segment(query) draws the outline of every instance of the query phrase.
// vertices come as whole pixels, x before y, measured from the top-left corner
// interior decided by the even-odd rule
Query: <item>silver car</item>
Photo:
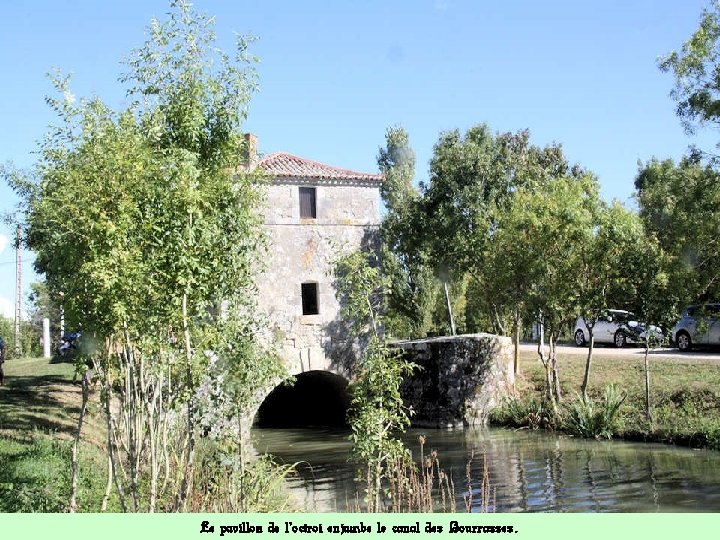
[[[680,351],[689,351],[696,345],[720,345],[720,303],[708,303],[710,304],[692,305],[688,306],[684,311],[681,318],[673,328],[671,332],[671,339]]]
[[[594,342],[601,344],[612,344],[620,348],[629,343],[640,343],[644,341],[646,336],[646,325],[638,321],[633,313],[625,310],[607,309],[601,315],[595,323],[593,330]],[[577,346],[583,346],[589,343],[590,336],[587,326],[583,317],[577,317],[574,333],[574,341]],[[650,331],[658,338],[662,339],[662,332],[658,327],[650,325]]]

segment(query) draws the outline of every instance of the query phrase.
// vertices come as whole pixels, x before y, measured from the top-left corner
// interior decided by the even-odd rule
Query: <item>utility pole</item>
[[[19,357],[21,353],[20,338],[21,301],[22,293],[22,241],[21,239],[22,231],[21,227],[18,223],[16,230],[16,280],[15,303],[15,317],[14,342],[15,356]]]

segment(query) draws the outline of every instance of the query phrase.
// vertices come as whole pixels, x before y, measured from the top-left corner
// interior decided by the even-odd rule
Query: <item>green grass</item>
[[[612,355],[604,354],[602,349],[595,349],[588,392],[590,398],[600,405],[607,386],[613,385],[627,396],[620,407],[609,434],[617,438],[666,442],[696,447],[720,449],[720,361],[699,359],[678,354],[668,358],[660,358],[650,355],[651,401],[655,422],[649,423],[645,417],[645,387],[643,355],[635,354]],[[535,352],[521,351],[520,376],[517,381],[518,401],[510,408],[494,413],[492,418],[497,423],[511,425],[523,424],[524,404],[541,404],[544,387],[544,370]],[[565,411],[572,410],[576,404],[584,373],[586,354],[568,354],[559,349],[558,354],[559,371]],[[563,428],[563,417],[548,423],[557,428]]]
[[[8,359],[4,364],[5,384],[0,390],[0,512],[61,512],[67,509],[70,494],[71,470],[71,450],[81,403],[81,387],[72,382],[74,369],[71,364],[54,363],[38,358]],[[83,431],[83,440],[80,447],[79,511],[99,511],[105,484],[105,456],[102,446],[102,431],[96,395],[91,404],[91,416]]]

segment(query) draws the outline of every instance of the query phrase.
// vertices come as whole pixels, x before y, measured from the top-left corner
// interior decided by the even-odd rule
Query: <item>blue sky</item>
[[[399,124],[407,129],[417,156],[417,180],[427,180],[427,165],[440,132],[486,122],[494,131],[530,130],[534,144],[561,143],[569,159],[598,174],[605,198],[630,202],[638,160],[682,156],[691,142],[710,150],[714,133],[689,138],[682,130],[669,95],[674,80],[657,69],[657,57],[680,47],[696,27],[706,0],[506,1],[496,0],[318,1],[196,0],[195,9],[216,16],[219,46],[231,52],[235,33],[259,37],[251,51],[261,59],[258,69],[260,90],[253,98],[246,129],[258,135],[260,152],[286,151],[330,164],[368,172],[377,171],[376,156],[388,126]],[[10,162],[21,168],[32,166],[37,144],[55,118],[43,99],[53,92],[46,75],[54,67],[73,74],[72,91],[78,97],[98,96],[113,108],[123,107],[125,91],[116,78],[126,70],[119,62],[143,42],[145,29],[152,17],[163,18],[170,6],[167,0],[129,0],[110,2],[67,0],[3,1],[0,23],[0,123],[0,163]],[[11,309],[14,296],[14,255],[9,227],[0,225],[0,312]],[[0,183],[0,213],[13,209],[14,195]],[[25,283],[38,278],[25,269]]]

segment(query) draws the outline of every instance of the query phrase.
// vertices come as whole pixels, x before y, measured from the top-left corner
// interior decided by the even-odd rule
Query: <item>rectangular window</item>
[[[318,289],[318,284],[313,282],[301,283],[302,305],[303,315],[312,315],[319,314]]]
[[[299,190],[300,212],[300,219],[316,219],[316,188],[312,187],[300,187]]]

